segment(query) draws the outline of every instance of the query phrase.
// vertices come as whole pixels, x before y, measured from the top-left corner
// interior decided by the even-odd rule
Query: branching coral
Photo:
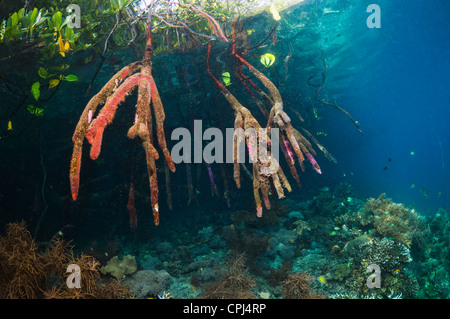
[[[396,241],[404,244],[408,246],[411,244],[414,235],[423,229],[424,225],[424,220],[413,210],[406,209],[402,204],[393,203],[391,199],[386,199],[385,194],[381,194],[378,199],[370,198],[364,208],[364,214],[368,214],[370,219],[373,223],[378,234],[382,237],[392,238]]]
[[[312,292],[310,286],[311,278],[308,274],[304,273],[291,273],[285,281],[283,281],[283,292],[284,298],[289,299],[324,299],[325,296]]]
[[[45,280],[45,266],[43,256],[37,251],[37,247],[26,227],[25,222],[17,224],[9,224],[6,236],[0,239],[0,269],[1,273],[0,280],[0,294],[1,298],[25,298],[30,299],[39,297],[41,293],[41,287]]]
[[[358,247],[354,245],[352,256],[353,260],[352,275],[346,278],[345,282],[348,287],[353,290],[358,291],[363,295],[370,295],[386,298],[391,298],[398,295],[401,295],[406,298],[411,298],[416,296],[418,287],[416,279],[412,276],[410,276],[406,268],[411,259],[409,249],[405,244],[399,243],[385,237],[383,238],[373,238],[363,242],[359,241]],[[372,264],[376,264],[380,267],[381,275],[381,289],[370,292],[366,285],[367,271],[367,267]],[[348,252],[348,245],[346,249]]]
[[[249,274],[246,265],[246,256],[243,254],[237,254],[229,259],[226,265],[226,270],[223,274],[222,279],[208,285],[205,289],[205,294],[204,298],[209,299],[256,299],[255,295],[251,290],[256,284]]]
[[[79,257],[74,256],[70,246],[62,240],[53,240],[47,249],[40,251],[27,228],[25,222],[8,224],[6,236],[0,238],[0,298],[25,299],[50,298],[122,298],[131,297],[130,291],[118,283],[106,284],[100,284],[99,263],[93,258],[86,255]],[[69,264],[79,265],[81,274],[81,288],[69,288],[66,284],[66,280],[70,273],[66,271]]]

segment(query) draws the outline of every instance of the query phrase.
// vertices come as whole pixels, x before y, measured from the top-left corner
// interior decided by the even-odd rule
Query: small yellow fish
[[[8,121],[8,129],[9,131],[13,129],[12,126],[12,122],[10,121]]]
[[[327,282],[325,276],[321,275],[323,276],[319,276],[318,279],[322,284],[326,284]]]
[[[319,117],[318,110],[314,107],[313,106],[313,111],[314,117],[318,120],[320,120],[320,115]]]
[[[191,287],[191,288],[194,293],[195,293],[195,288],[192,284]]]

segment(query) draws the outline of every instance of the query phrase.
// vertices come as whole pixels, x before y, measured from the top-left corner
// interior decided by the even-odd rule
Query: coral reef
[[[428,232],[422,236],[423,240],[418,241],[418,245],[421,249],[412,254],[415,262],[412,263],[414,272],[418,274],[417,277],[420,286],[424,288],[419,291],[419,298],[429,298],[450,299],[450,214],[441,208],[434,216],[430,216],[427,223],[429,226]]]
[[[265,223],[253,214],[239,211],[229,217],[233,223],[222,227],[204,226],[194,233],[181,229],[179,239],[159,238],[157,242],[138,249],[126,246],[119,240],[92,243],[91,251],[100,256],[106,251],[122,251],[122,260],[117,256],[101,262],[84,254],[76,258],[69,244],[56,237],[48,243],[35,243],[24,223],[9,224],[5,237],[0,237],[0,298],[11,298],[221,298],[409,298],[448,298],[450,291],[448,266],[450,217],[443,209],[433,216],[422,218],[415,212],[382,196],[377,199],[370,199],[365,202],[356,198],[317,196],[312,200],[303,202],[286,201],[277,224]],[[380,268],[381,289],[372,289],[367,286],[367,266],[376,263]],[[66,271],[69,264],[79,265],[81,273],[81,288],[69,288],[66,282],[69,275]],[[382,226],[395,217],[404,219],[387,230]],[[321,193],[334,193],[324,189]]]
[[[123,281],[122,283],[135,293],[136,298],[148,298],[150,297],[155,298],[157,297],[168,289],[172,281],[172,276],[165,270],[160,270],[156,271],[150,270],[139,270],[128,278]]]
[[[324,188],[310,201],[285,200],[281,209],[272,208],[278,219],[276,224],[262,222],[266,214],[259,218],[249,211],[236,211],[229,216],[229,224],[219,227],[204,225],[193,234],[188,225],[176,230],[181,234],[178,238],[161,238],[135,255],[141,268],[121,282],[139,298],[329,298],[447,298],[449,294],[448,251],[450,218],[447,212],[441,211],[427,218],[422,218],[414,211],[383,196],[365,201],[346,195],[350,195],[348,187],[338,187],[334,190]],[[367,287],[368,267],[371,263],[380,266],[381,289]],[[381,226],[394,220],[395,224],[388,230]],[[123,251],[131,252],[127,247]]]
[[[126,274],[127,275],[133,274],[137,270],[137,266],[135,256],[125,255],[121,261],[118,256],[115,256],[109,260],[105,266],[101,267],[100,271],[103,274],[109,274],[119,280],[124,278]]]
[[[288,277],[283,283],[283,292],[284,298],[289,299],[324,299],[326,296],[312,292],[310,287],[311,277],[305,273],[293,273],[288,275]]]
[[[19,299],[56,298],[60,299],[115,298],[128,298],[133,295],[128,288],[116,281],[105,283],[100,281],[99,263],[93,258],[83,254],[79,257],[75,257],[69,244],[60,239],[56,239],[42,249],[38,249],[38,245],[33,239],[24,222],[8,224],[5,237],[0,237],[0,298]],[[67,270],[68,266],[74,264],[78,265],[82,275],[81,279],[80,288],[71,288],[65,283],[70,274]]]
[[[224,268],[225,268],[222,272],[221,278],[216,281],[209,283],[205,286],[205,291],[202,297],[206,299],[255,299],[256,295],[251,289],[256,286],[256,282],[252,279],[246,266],[246,258],[245,254],[236,254],[230,257]]]
[[[369,239],[366,241],[358,241],[362,245],[353,249],[353,256],[355,257],[350,259],[351,269],[352,269],[351,276],[346,276],[345,284],[354,291],[358,291],[363,295],[368,295],[369,293],[374,296],[379,296],[384,298],[388,298],[401,295],[406,298],[411,298],[415,296],[418,288],[417,281],[410,276],[407,268],[408,264],[411,260],[409,248],[401,243],[395,242],[385,237]],[[381,289],[372,289],[371,292],[366,283],[367,276],[367,267],[372,264],[379,265],[381,273]]]
[[[371,198],[365,206],[363,214],[368,215],[368,220],[373,223],[375,229],[379,236],[387,237],[391,237],[396,241],[400,242],[408,246],[411,244],[412,240],[416,233],[423,231],[424,223],[423,219],[414,211],[406,208],[401,204],[392,203],[391,199],[386,199],[384,194],[382,194],[376,199]]]
[[[333,220],[330,240],[331,252],[335,254],[338,259],[345,258],[332,269],[332,278],[343,283],[345,287],[360,297],[381,298],[394,298],[399,296],[409,298],[417,297],[418,287],[417,278],[410,276],[411,260],[411,250],[420,243],[425,244],[422,239],[425,231],[425,220],[414,211],[406,208],[401,204],[394,203],[391,199],[385,198],[385,194],[381,194],[377,199],[371,198],[365,203],[350,197],[345,201],[341,202],[342,209],[329,210],[336,213]],[[372,264],[380,266],[382,288],[369,290],[366,284],[367,274],[367,267]],[[330,202],[329,207],[333,207],[334,203]],[[338,293],[335,297],[341,296]]]

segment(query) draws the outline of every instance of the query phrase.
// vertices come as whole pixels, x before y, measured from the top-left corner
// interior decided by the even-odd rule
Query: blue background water
[[[324,51],[329,63],[327,86],[329,97],[339,96],[337,100],[360,122],[364,135],[359,135],[346,117],[333,111],[322,112],[322,124],[328,135],[326,144],[338,160],[338,164],[325,171],[325,178],[331,175],[332,179],[348,181],[357,191],[366,196],[375,196],[383,191],[395,201],[417,207],[421,213],[434,212],[440,207],[449,209],[450,159],[450,137],[449,130],[450,108],[450,42],[449,38],[450,24],[448,17],[450,6],[449,1],[376,1],[381,10],[381,29],[369,29],[366,24],[366,6],[374,1],[360,1],[358,5],[339,17],[335,16],[328,25],[324,21],[324,29],[333,28],[338,20],[342,25],[342,31],[346,48],[345,54],[334,53],[334,45]]]

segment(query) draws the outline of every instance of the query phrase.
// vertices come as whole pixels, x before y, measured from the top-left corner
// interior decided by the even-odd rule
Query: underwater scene
[[[326,0],[2,0],[0,10],[0,299],[173,299],[178,300],[243,299],[258,300],[256,308],[226,308],[229,314],[262,312],[270,300],[311,299],[450,299],[450,106],[450,1]],[[214,313],[214,308],[197,308],[192,303],[183,313]]]

